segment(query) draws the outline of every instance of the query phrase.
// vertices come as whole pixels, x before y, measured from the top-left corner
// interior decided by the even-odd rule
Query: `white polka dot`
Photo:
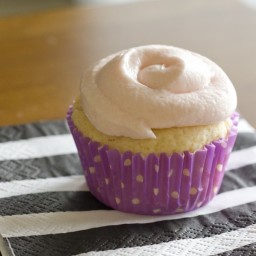
[[[188,177],[189,175],[190,177],[190,173],[188,169],[186,168],[184,169],[183,170],[183,175]]]
[[[171,197],[175,199],[178,199],[179,197],[179,193],[177,191],[173,191],[171,194]]]
[[[133,198],[132,200],[132,204],[136,205],[140,204],[140,200],[137,198]]]
[[[107,178],[105,178],[105,183],[107,186],[110,182],[111,181]]]
[[[154,209],[153,212],[154,213],[156,214],[161,212],[161,209]]]
[[[223,169],[223,165],[222,164],[218,164],[216,167],[217,171],[221,172]]]
[[[120,204],[121,201],[119,197],[115,197],[116,204]]]
[[[131,166],[131,160],[130,159],[126,159],[124,162],[124,166]]]
[[[190,195],[196,195],[198,191],[197,190],[195,187],[191,187],[190,191]]]
[[[136,177],[136,181],[139,183],[143,183],[143,179],[144,180],[142,175],[137,175]]]
[[[156,164],[154,168],[157,173],[159,172],[159,166],[157,165]]]
[[[89,167],[89,171],[92,175],[93,174],[96,172],[95,167]]]
[[[219,190],[218,186],[215,186],[213,189],[213,193],[216,194],[218,193],[218,188]]]
[[[178,208],[178,210],[177,208],[175,212],[179,213],[184,212],[184,209],[180,208]]]
[[[94,158],[94,162],[98,163],[101,162],[101,158],[100,155],[96,155]]]
[[[153,191],[153,192],[156,197],[159,193],[159,188],[154,188]]]

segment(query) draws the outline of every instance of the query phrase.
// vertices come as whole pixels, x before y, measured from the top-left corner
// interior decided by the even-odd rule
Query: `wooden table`
[[[174,0],[159,0],[157,1],[146,1],[123,5],[118,5],[99,7],[78,6],[35,13],[8,17],[0,19],[0,125],[16,124],[48,119],[64,118],[68,106],[79,92],[79,85],[81,74],[86,67],[96,60],[121,49],[146,44],[170,44],[193,50],[209,57],[221,65],[235,84],[239,98],[239,110],[256,127],[256,115],[254,114],[256,89],[256,50],[256,10],[251,9],[240,2],[231,0],[221,1],[211,1],[197,0],[192,3]]]

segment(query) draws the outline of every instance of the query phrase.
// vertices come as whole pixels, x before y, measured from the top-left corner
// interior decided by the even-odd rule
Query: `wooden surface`
[[[256,45],[256,10],[251,9],[239,2],[231,0],[221,1],[211,1],[197,0],[190,3],[176,0],[159,0],[157,1],[147,1],[123,5],[96,7],[79,6],[36,13],[2,18],[0,22],[0,125],[16,124],[48,119],[64,118],[68,106],[79,92],[79,86],[80,78],[84,69],[96,60],[109,54],[125,48],[151,43],[175,45],[195,51],[207,56],[217,62],[227,73],[237,89],[239,101],[239,108],[243,115],[255,126],[256,122],[256,116],[254,112],[256,89]]]

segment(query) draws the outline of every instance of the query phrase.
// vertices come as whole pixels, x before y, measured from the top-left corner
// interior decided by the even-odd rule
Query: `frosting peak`
[[[81,87],[81,99],[84,112],[93,125],[101,132],[109,135],[122,136],[138,139],[155,138],[152,128],[167,128],[174,127],[213,124],[224,120],[229,117],[236,108],[237,100],[235,89],[229,79],[220,67],[208,59],[198,54],[175,47],[158,45],[150,45],[129,49],[107,57],[99,61],[86,71]]]

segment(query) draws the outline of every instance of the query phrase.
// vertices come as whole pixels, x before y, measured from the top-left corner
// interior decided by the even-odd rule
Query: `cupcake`
[[[193,52],[176,47],[159,45],[148,45],[122,51],[102,59],[96,63],[85,72],[81,85],[81,93],[68,111],[67,118],[70,129],[76,143],[87,183],[92,194],[104,204],[118,210],[126,212],[149,215],[165,215],[191,211],[205,205],[217,194],[222,182],[226,164],[235,141],[237,132],[238,115],[235,111],[237,103],[237,98],[235,90],[230,80],[221,68],[207,58]]]

